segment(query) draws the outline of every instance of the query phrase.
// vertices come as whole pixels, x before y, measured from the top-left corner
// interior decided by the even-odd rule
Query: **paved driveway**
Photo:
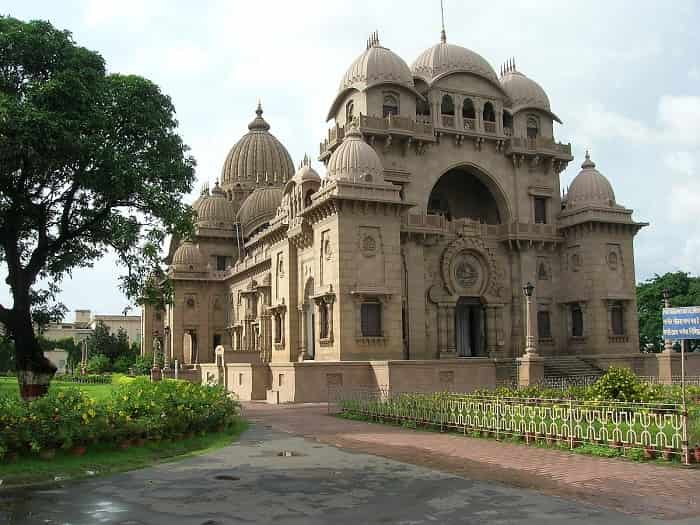
[[[129,473],[27,491],[0,491],[0,524],[42,524],[203,525],[259,523],[264,524],[404,524],[562,524],[626,524],[656,523],[587,504],[493,482],[468,479],[428,468],[347,450],[276,430],[252,409],[249,413],[254,422],[239,442],[211,454]]]

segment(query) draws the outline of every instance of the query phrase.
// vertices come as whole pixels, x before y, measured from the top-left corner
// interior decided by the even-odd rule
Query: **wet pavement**
[[[128,473],[23,490],[0,489],[0,523],[19,524],[221,525],[259,523],[290,524],[465,524],[487,523],[492,524],[613,524],[620,525],[663,522],[637,518],[591,505],[493,482],[467,479],[435,470],[362,453],[348,451],[282,432],[253,419],[253,423],[237,443],[206,455]]]

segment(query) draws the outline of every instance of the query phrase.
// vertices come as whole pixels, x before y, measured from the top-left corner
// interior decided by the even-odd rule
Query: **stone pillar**
[[[518,359],[519,367],[519,386],[524,387],[535,385],[544,380],[544,359],[537,355],[537,322],[535,313],[533,295],[534,287],[529,281],[523,289],[526,301],[526,344],[525,355]]]
[[[455,305],[448,305],[446,309],[447,337],[447,349],[448,353],[454,356],[456,355],[456,349],[455,326]]]
[[[520,387],[524,387],[533,386],[541,383],[544,378],[544,358],[533,354],[527,354],[524,356],[517,359],[518,363],[518,383]]]
[[[673,377],[677,377],[681,375],[681,355],[672,351],[674,350],[667,351],[666,349],[661,353],[656,355],[658,367],[658,378],[660,383],[668,385],[672,384]]]

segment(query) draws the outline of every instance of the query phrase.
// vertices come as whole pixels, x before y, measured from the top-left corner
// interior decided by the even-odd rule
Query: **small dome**
[[[412,90],[414,89],[414,83],[412,73],[405,61],[392,51],[380,45],[376,32],[368,42],[366,50],[349,67],[340,83],[339,92],[352,88],[362,91],[374,85],[388,83],[398,84]]]
[[[586,152],[586,157],[581,166],[582,169],[574,179],[571,184],[566,197],[566,209],[570,209],[581,208],[589,206],[602,207],[615,207],[616,205],[614,192],[611,184],[606,177],[597,170],[595,163],[591,160],[588,152]]]
[[[426,83],[431,84],[440,78],[452,73],[469,73],[483,78],[500,89],[500,85],[496,73],[489,63],[478,53],[458,45],[448,43],[443,39],[442,43],[437,44],[421,53],[411,66],[412,71],[414,76],[423,79]]]
[[[295,183],[300,185],[305,182],[312,181],[320,183],[321,181],[320,175],[311,167],[310,163],[310,159],[305,155],[304,159],[300,167],[296,172],[291,180]]]
[[[294,166],[290,155],[282,143],[273,135],[269,132],[270,126],[262,116],[263,111],[259,103],[256,112],[256,118],[248,125],[249,131],[230,150],[224,162],[221,177],[221,183],[223,190],[228,191],[233,190],[238,183],[245,188],[250,189],[262,184],[268,184],[283,185],[294,174]]]
[[[560,119],[551,112],[550,101],[544,89],[536,82],[518,71],[514,67],[506,71],[501,80],[502,85],[511,102],[513,112],[517,112],[522,109],[529,108],[539,109],[551,115],[557,121],[561,123]]]
[[[247,238],[259,228],[269,222],[276,214],[277,209],[281,203],[283,192],[281,188],[277,187],[262,187],[256,189],[243,201],[237,215],[237,220],[241,225],[243,236]]]
[[[204,271],[205,267],[204,260],[198,247],[189,240],[184,242],[178,247],[173,256],[172,262],[172,266],[175,270],[182,271],[192,271],[199,272]]]
[[[191,205],[192,208],[197,212],[201,203],[204,198],[209,196],[209,192],[207,187],[203,185],[200,194]]]
[[[236,215],[235,210],[231,202],[227,199],[217,180],[210,194],[201,196],[197,208],[197,217],[196,224],[199,226],[205,226],[219,228],[225,227],[230,229],[236,221]]]
[[[340,105],[345,99],[349,91],[354,90],[362,92],[374,86],[385,84],[394,84],[409,90],[422,99],[422,95],[416,91],[411,70],[402,58],[387,48],[380,46],[378,34],[373,33],[367,43],[366,49],[350,66],[341,80],[338,92],[331,106],[327,116],[327,120],[334,119]]]
[[[363,140],[361,133],[353,125],[346,134],[343,141],[330,157],[327,167],[328,180],[350,180],[356,182],[383,182],[383,166],[379,157],[375,150]]]

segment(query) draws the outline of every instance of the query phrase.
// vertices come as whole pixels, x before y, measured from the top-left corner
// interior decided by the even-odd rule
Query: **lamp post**
[[[525,354],[528,356],[537,356],[537,335],[536,316],[534,315],[533,308],[534,303],[532,299],[534,287],[530,281],[522,288],[526,299],[526,343]]]
[[[671,308],[670,297],[670,291],[668,288],[664,288],[663,291],[664,308]],[[664,353],[669,354],[673,353],[673,342],[667,338],[664,342]]]

